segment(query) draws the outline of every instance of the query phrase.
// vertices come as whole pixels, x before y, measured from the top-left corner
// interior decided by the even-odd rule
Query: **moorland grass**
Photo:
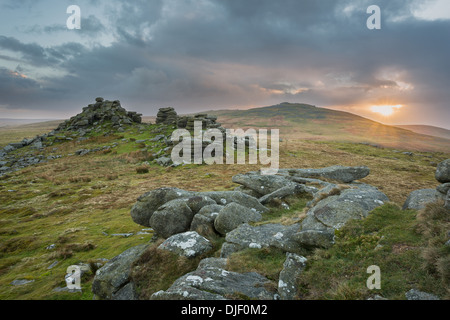
[[[137,235],[143,228],[133,222],[129,214],[131,207],[141,194],[160,187],[176,187],[192,191],[212,191],[233,190],[237,185],[230,180],[236,174],[259,170],[260,165],[188,165],[175,168],[163,168],[151,161],[154,152],[163,149],[162,143],[145,142],[148,151],[143,151],[134,141],[151,138],[167,129],[153,125],[145,125],[140,128],[131,127],[119,135],[104,136],[105,132],[98,132],[85,141],[68,141],[56,142],[45,150],[46,155],[61,154],[60,158],[0,177],[0,299],[92,299],[91,285],[94,274],[86,275],[82,282],[82,294],[74,294],[52,291],[64,285],[64,276],[68,266],[82,262],[86,263],[110,259],[133,246],[149,242],[153,235],[149,230],[147,234]],[[448,255],[442,245],[442,239],[431,235],[437,222],[425,227],[414,211],[403,211],[399,209],[410,192],[416,189],[437,187],[434,177],[435,164],[450,156],[441,152],[429,152],[412,157],[372,146],[338,142],[314,142],[283,137],[280,147],[280,168],[315,168],[333,165],[367,165],[372,173],[361,181],[374,185],[387,194],[392,203],[375,210],[366,220],[352,222],[338,233],[336,245],[329,250],[318,250],[308,257],[308,267],[300,281],[299,298],[308,299],[366,298],[372,294],[365,286],[366,270],[370,264],[379,264],[382,274],[382,288],[380,294],[388,298],[403,299],[405,291],[413,286],[442,296],[446,294],[443,284],[448,275],[445,271]],[[245,251],[231,258],[230,268],[256,271],[259,267],[251,261],[259,261],[260,270],[275,281],[283,259],[279,252]],[[291,209],[276,209],[269,212],[261,223],[290,223],[304,217],[306,204],[309,198],[303,196],[286,200]],[[98,152],[80,156],[70,155],[80,148],[91,149],[105,145],[117,145],[108,152]],[[154,265],[166,280],[160,287],[165,287],[180,273]],[[17,279],[27,279],[35,281],[22,286],[12,286],[11,282]],[[131,237],[115,237],[111,234],[133,232]],[[148,168],[148,173],[138,175],[136,170],[141,166]],[[187,263],[182,271],[190,270],[194,267]],[[145,296],[156,290],[159,285],[155,285]],[[55,250],[46,248],[55,243]],[[53,268],[47,269],[55,262],[59,262]]]

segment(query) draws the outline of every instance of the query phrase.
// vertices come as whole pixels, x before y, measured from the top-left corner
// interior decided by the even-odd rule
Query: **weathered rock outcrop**
[[[93,293],[100,299],[113,300],[119,299],[125,297],[138,297],[133,291],[134,285],[130,281],[131,266],[134,261],[139,258],[142,253],[147,249],[148,244],[143,244],[131,248],[110,260],[101,268],[97,270],[92,286]]]
[[[296,186],[297,184],[282,176],[276,175],[262,175],[258,172],[251,172],[244,174],[239,174],[232,177],[232,181],[243,186],[248,189],[254,191],[259,197],[267,195],[287,186]]]
[[[178,120],[177,112],[171,107],[168,107],[164,108],[160,108],[157,114],[156,123],[156,124],[160,124],[173,125],[177,124],[177,118]]]
[[[256,272],[244,273],[231,272],[224,269],[226,263],[225,259],[215,258],[211,258],[200,263],[198,269],[183,276],[175,281],[171,287],[165,291],[160,291],[153,294],[151,299],[156,300],[223,300],[232,298],[247,299],[270,300],[274,299],[275,293],[265,288],[270,287],[271,282],[266,278]]]
[[[254,248],[258,249],[271,247],[280,249],[287,252],[304,253],[304,249],[300,247],[293,237],[299,230],[300,225],[298,223],[288,226],[280,224],[265,224],[258,226],[252,226],[248,224],[243,224],[230,232],[225,236],[226,243],[222,246],[221,257],[226,257],[234,252],[249,248]]]
[[[110,122],[113,128],[117,129],[125,125],[130,125],[134,123],[142,123],[142,115],[136,112],[128,111],[121,106],[120,101],[117,100],[113,101],[105,100],[102,97],[96,98],[96,103],[83,108],[82,112],[60,124],[55,132],[70,130],[68,131],[82,131],[87,129],[91,126],[99,126]]]
[[[306,256],[315,248],[328,248],[334,244],[335,230],[344,226],[349,220],[366,218],[371,211],[390,200],[375,187],[353,181],[365,177],[368,173],[368,167],[343,167],[335,166],[323,169],[282,169],[280,174],[275,176],[264,176],[257,172],[251,172],[233,177],[233,181],[241,185],[240,191],[193,192],[174,188],[163,188],[151,191],[139,197],[136,203],[131,210],[131,216],[136,223],[153,228],[156,234],[166,239],[157,249],[168,250],[189,258],[208,253],[212,246],[207,237],[214,233],[226,237],[220,252],[220,258],[210,258],[202,260],[197,269],[184,275],[175,281],[169,289],[154,293],[150,299],[225,299],[244,296],[251,299],[294,299],[297,293],[296,282],[306,265]],[[277,286],[258,273],[237,273],[226,270],[227,258],[233,253],[246,249],[262,249],[272,248],[286,252],[286,260],[279,278],[278,289],[268,290]],[[312,197],[306,219],[285,224],[268,223],[259,225],[251,225],[261,220],[270,209],[264,205],[278,203],[274,200],[304,193]],[[97,278],[95,291],[102,297],[112,298],[118,291],[115,286],[107,285],[100,286]],[[127,281],[119,281],[124,289]],[[100,270],[99,277],[105,272]]]
[[[183,190],[176,188],[161,188],[149,192],[139,197],[137,201],[133,206],[130,212],[133,221],[143,226],[152,227],[158,235],[167,238],[177,233],[181,233],[190,230],[197,230],[199,224],[214,227],[214,231],[224,234],[243,223],[251,221],[257,221],[261,219],[261,213],[269,210],[255,198],[243,193],[235,191],[197,192],[192,192]],[[217,225],[215,222],[220,215]]]
[[[45,134],[30,139],[26,138],[19,142],[9,144],[0,150],[0,176],[34,165],[62,157],[59,155],[52,155],[48,156],[43,154],[46,147],[53,145],[53,143],[71,141],[77,138],[77,142],[87,139],[86,134],[93,132],[99,132],[106,128],[111,131],[115,131],[119,132],[124,131],[126,126],[141,123],[142,119],[141,115],[136,112],[128,111],[122,108],[119,101],[106,101],[102,98],[96,98],[96,104],[91,104],[84,108],[82,112],[71,118],[59,124],[57,128]],[[111,146],[106,146],[92,150],[80,149],[74,153],[81,156],[93,152],[105,150],[111,148]],[[27,147],[27,150],[15,156],[14,151],[21,149]]]
[[[222,128],[220,123],[217,122],[217,116],[209,115],[205,113],[201,113],[190,116],[179,116],[173,107],[167,107],[163,108],[160,108],[157,114],[156,120],[156,124],[173,125],[180,129],[185,129],[189,131],[194,131],[194,125],[196,121],[201,122],[203,130],[218,128]]]
[[[352,188],[341,191],[339,195],[332,195],[320,201],[308,211],[307,216],[302,222],[300,232],[294,237],[302,246],[309,247],[330,247],[334,242],[334,230],[338,229],[345,225],[349,220],[365,218],[375,208],[382,205],[389,200],[387,196],[376,188],[367,184],[356,183],[348,185]]]
[[[180,198],[186,198],[194,195],[194,193],[177,188],[162,188],[153,190],[142,195],[138,198],[136,203],[133,206],[130,213],[132,218],[134,222],[138,224],[146,227],[150,227],[150,219],[155,211],[161,206],[166,203],[172,200]]]
[[[334,166],[329,167],[317,169],[283,169],[279,170],[279,174],[281,174],[295,178],[305,178],[322,179],[333,180],[339,182],[346,183],[350,183],[356,180],[362,179],[370,174],[370,169],[364,166],[356,167]]]

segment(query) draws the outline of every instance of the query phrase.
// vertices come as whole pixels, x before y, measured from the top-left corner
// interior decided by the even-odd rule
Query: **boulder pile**
[[[294,299],[296,292],[296,280],[306,266],[307,260],[304,256],[314,248],[328,248],[334,244],[334,231],[345,225],[347,221],[354,219],[363,219],[375,208],[382,205],[390,199],[375,187],[356,181],[368,175],[370,171],[367,167],[350,167],[334,166],[329,168],[315,169],[281,169],[277,175],[270,176],[262,175],[258,172],[250,172],[234,176],[232,181],[240,185],[233,191],[194,192],[175,188],[162,188],[150,191],[140,196],[130,211],[131,217],[137,224],[154,229],[154,235],[166,239],[157,249],[171,251],[183,257],[193,257],[210,252],[212,247],[208,237],[214,234],[225,239],[220,251],[220,257],[203,259],[196,270],[181,277],[167,290],[154,293],[150,299],[224,299],[237,294],[244,295],[252,299]],[[257,273],[237,273],[226,270],[227,259],[232,253],[249,248],[276,248],[286,252],[286,260],[277,285],[270,285],[270,280]],[[142,253],[141,246],[133,259],[129,259],[129,255],[125,254],[126,259],[116,259],[97,272],[94,280],[93,291],[100,299],[111,299],[122,296],[121,288],[133,289],[135,285],[128,275],[133,261],[139,258]],[[293,219],[290,223],[277,223],[255,224],[263,219],[273,206],[290,207],[282,200],[287,197],[302,194],[308,195],[312,199],[308,204],[307,217],[302,221]],[[124,263],[128,266],[125,271],[115,275],[116,282],[106,270],[122,269]],[[136,293],[128,293],[124,296],[136,297]]]
[[[171,107],[168,107],[164,108],[160,108],[157,114],[156,123],[156,124],[160,124],[173,125],[177,124],[177,118],[178,120],[177,112]]]
[[[221,124],[217,122],[217,116],[209,115],[205,113],[201,113],[190,116],[179,116],[175,110],[171,107],[164,108],[160,108],[157,114],[156,120],[156,124],[174,125],[180,129],[185,129],[190,131],[194,131],[194,127],[195,121],[202,121],[202,129],[204,130],[216,128],[221,128]]]
[[[82,109],[82,112],[60,124],[54,132],[65,131],[84,131],[91,126],[97,126],[102,125],[110,121],[113,129],[119,129],[124,125],[130,125],[134,123],[142,123],[142,115],[136,112],[128,111],[123,108],[118,100],[113,101],[105,100],[99,96],[94,104],[90,104]]]
[[[220,128],[221,124],[216,122],[217,120],[217,116],[201,113],[194,116],[192,116],[186,117],[186,124],[184,128],[190,131],[194,131],[194,125],[195,121],[201,121],[202,123],[202,129],[204,130],[216,128]],[[182,121],[178,123],[179,128],[183,128],[184,121]]]
[[[226,129],[222,127],[220,123],[217,122],[217,116],[201,113],[190,116],[178,116],[176,112],[173,108],[169,107],[167,108],[160,108],[157,115],[156,124],[162,124],[172,126],[175,128],[187,130],[191,132],[191,148],[190,163],[194,163],[196,146],[197,144],[202,146],[201,153],[202,155],[204,151],[212,142],[207,139],[201,139],[197,136],[193,136],[195,128],[195,122],[201,122],[202,126],[201,127],[202,132],[209,129],[218,129],[222,133],[223,139],[223,145],[225,145],[226,138],[227,136]],[[168,153],[160,157],[155,160],[159,165],[167,167],[180,165],[180,163],[173,163]],[[180,141],[171,142],[166,144],[169,148],[166,150],[170,152],[172,147],[178,144]],[[235,144],[237,144],[238,137],[235,137]],[[170,135],[167,140],[168,142],[170,139]],[[248,147],[248,140],[246,144]]]

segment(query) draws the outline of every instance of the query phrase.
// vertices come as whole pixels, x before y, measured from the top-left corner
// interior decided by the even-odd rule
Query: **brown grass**
[[[71,177],[69,178],[69,182],[73,183],[77,183],[81,182],[86,183],[90,182],[93,180],[89,177],[85,176],[79,176],[75,177]]]
[[[107,155],[89,154],[83,157],[65,155],[63,151],[73,153],[75,147],[79,149],[81,145],[71,141],[57,146],[63,157],[16,172],[0,179],[0,207],[1,249],[7,251],[0,267],[5,274],[0,280],[0,292],[9,292],[8,280],[21,273],[31,273],[30,269],[23,264],[5,270],[11,258],[20,260],[22,254],[29,254],[38,259],[51,259],[53,254],[57,257],[83,261],[89,256],[112,258],[132,245],[140,244],[143,240],[138,237],[116,240],[112,246],[109,238],[102,235],[102,231],[111,232],[140,231],[139,227],[130,220],[129,212],[138,197],[148,191],[163,187],[176,187],[192,191],[212,191],[233,190],[237,185],[230,180],[236,174],[259,170],[261,165],[224,165],[182,166],[175,168],[163,168],[153,164],[148,166],[149,174],[136,175],[136,168],[152,158],[151,152],[137,151],[126,154],[115,154],[122,146]],[[416,162],[409,162],[348,152],[327,144],[320,144],[283,137],[283,141],[280,145],[280,168],[319,168],[338,164],[352,166],[367,165],[371,170],[371,174],[361,181],[379,187],[392,201],[401,206],[410,192],[416,189],[437,187],[434,177],[435,168],[413,157]],[[155,272],[154,284],[145,283],[149,288],[143,295],[150,295],[152,288],[158,288],[157,281],[166,281],[166,286],[171,285],[170,270],[164,270],[171,262],[185,270],[190,270],[190,261],[174,260],[164,255],[156,258],[155,270],[150,270],[143,266],[141,276],[145,278],[145,271]],[[68,235],[59,243],[59,251],[46,252],[44,258],[37,257],[47,245],[56,242],[65,229],[83,227],[89,227],[83,233],[83,237]],[[46,293],[43,289],[35,287],[32,293],[0,293],[1,297],[43,297]],[[77,248],[68,245],[75,243],[82,244],[84,240],[91,240],[99,247],[86,254],[76,252]],[[95,141],[85,141],[85,145],[107,142],[112,137],[102,137]],[[441,260],[434,268],[438,275],[443,274],[445,266]],[[39,250],[39,254],[27,253],[36,246]],[[437,261],[446,255],[439,254],[439,258],[429,256],[430,260]],[[28,242],[34,234],[37,241]],[[8,189],[18,190],[9,194]],[[433,154],[433,162],[439,159]],[[42,273],[48,272],[44,266]],[[449,157],[443,154],[438,157]]]
[[[149,167],[147,166],[140,166],[136,168],[136,173],[139,174],[144,174],[149,173]]]
[[[153,161],[154,157],[153,154],[147,151],[138,150],[120,156],[120,158],[121,158],[125,159],[127,163],[132,164],[134,164],[145,161]]]
[[[448,240],[448,233],[450,229],[450,210],[444,208],[444,201],[440,200],[429,204],[424,209],[420,211],[417,217],[418,222],[417,231],[424,235],[429,245],[422,250],[422,256],[424,259],[424,263],[423,267],[430,273],[441,279],[444,284],[448,287],[448,294],[450,297],[450,247],[446,243]]]
[[[179,256],[169,251],[157,249],[162,242],[162,240],[149,247],[133,265],[132,270],[131,277],[135,283],[141,299],[148,300],[153,293],[160,290],[167,290],[173,283],[177,279],[183,275],[196,269],[200,260],[200,258],[189,259],[185,257]]]
[[[95,249],[96,246],[90,242],[80,243],[69,243],[65,244],[68,240],[69,239],[65,239],[61,238],[59,242],[59,243],[63,243],[65,245],[59,246],[57,247],[55,251],[50,254],[50,259],[66,259],[72,257],[74,253],[79,252],[84,252],[89,251]]]

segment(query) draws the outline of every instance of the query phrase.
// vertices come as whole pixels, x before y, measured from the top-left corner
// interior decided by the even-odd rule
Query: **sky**
[[[99,96],[109,100],[120,100],[123,108],[152,116],[162,107],[172,106],[181,114],[217,109],[243,109],[275,105],[282,102],[301,103],[351,112],[387,124],[424,124],[450,128],[450,0],[319,0],[136,0],[132,1],[110,0],[0,0],[0,118],[23,118],[62,119],[75,115]],[[67,23],[73,13],[66,10],[72,5],[80,7],[80,29],[69,29]],[[375,12],[367,10],[372,4],[380,8],[380,20],[373,20]],[[368,29],[368,21],[380,21],[380,29]]]

